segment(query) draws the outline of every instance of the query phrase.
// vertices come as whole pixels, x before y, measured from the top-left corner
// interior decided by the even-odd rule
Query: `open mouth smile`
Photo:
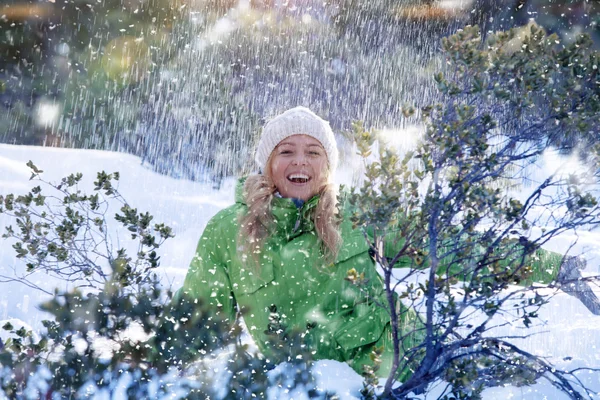
[[[305,174],[295,173],[293,174],[292,174],[287,177],[288,181],[289,181],[295,184],[304,184],[310,181],[312,179],[307,175]]]

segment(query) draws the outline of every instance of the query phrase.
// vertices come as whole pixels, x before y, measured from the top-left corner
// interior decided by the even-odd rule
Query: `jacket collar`
[[[238,180],[236,185],[235,192],[235,202],[240,204],[247,205],[244,195],[244,185],[247,177],[243,177]],[[273,205],[286,208],[291,206],[297,208],[291,198],[287,198],[278,196],[274,196],[272,201]],[[316,195],[304,202],[303,206],[300,208],[312,208],[318,204],[319,196],[320,195]]]
[[[301,208],[296,207],[294,201],[290,198],[286,198],[274,196],[271,203],[272,207],[272,211],[276,221],[276,225],[275,230],[276,234],[283,234],[289,237],[296,236],[302,232],[309,232],[314,230],[314,225],[310,217],[312,208],[315,208],[319,200],[319,195],[315,195],[304,203]],[[247,206],[243,193],[244,184],[246,180],[246,176],[238,180],[236,188],[235,195],[235,202]]]

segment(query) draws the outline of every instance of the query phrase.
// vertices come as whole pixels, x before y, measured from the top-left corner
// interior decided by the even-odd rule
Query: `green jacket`
[[[181,291],[194,298],[202,298],[218,309],[223,318],[234,321],[237,306],[249,311],[243,316],[249,332],[264,355],[269,353],[265,331],[269,323],[270,306],[275,305],[285,327],[304,330],[309,323],[314,326],[309,332],[315,359],[331,359],[348,362],[358,373],[362,372],[362,365],[371,362],[369,356],[373,345],[385,346],[380,376],[388,376],[393,352],[388,312],[374,303],[386,303],[382,280],[369,253],[369,245],[362,232],[353,229],[348,218],[343,219],[340,228],[342,246],[334,263],[327,265],[322,257],[310,213],[319,201],[315,196],[298,209],[290,198],[273,198],[272,209],[275,219],[275,232],[260,253],[242,260],[238,251],[239,217],[247,211],[240,182],[236,191],[236,203],[220,212],[209,221],[199,242]],[[360,292],[358,288],[345,279],[350,268],[355,269],[369,280],[368,293]],[[404,318],[401,325],[406,332],[413,329],[417,323],[414,312],[405,308],[399,302]],[[403,343],[408,349],[419,343],[419,338],[410,335]]]
[[[194,298],[202,298],[218,309],[222,317],[231,321],[235,319],[236,305],[249,311],[243,316],[249,332],[262,352],[268,354],[266,330],[269,322],[270,306],[275,305],[285,327],[305,330],[308,322],[314,326],[309,332],[315,359],[331,359],[349,362],[358,373],[362,371],[361,364],[368,363],[372,344],[388,344],[385,349],[392,351],[388,312],[375,304],[374,300],[385,303],[382,280],[369,253],[369,246],[362,233],[353,229],[348,219],[343,221],[340,228],[343,243],[334,264],[326,265],[319,249],[318,239],[309,216],[312,209],[317,205],[318,197],[313,197],[299,210],[290,198],[273,198],[272,209],[275,219],[275,233],[266,244],[263,253],[258,255],[257,260],[240,260],[237,241],[240,218],[247,210],[242,194],[242,186],[238,185],[235,204],[221,211],[210,220],[201,237],[181,291]],[[368,293],[361,293],[358,288],[345,279],[350,268],[363,273],[370,283]]]

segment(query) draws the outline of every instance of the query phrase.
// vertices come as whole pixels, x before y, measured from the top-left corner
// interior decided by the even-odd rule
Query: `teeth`
[[[288,180],[295,183],[299,183],[303,184],[308,182],[310,179],[308,175],[300,173],[294,173],[288,176]]]
[[[302,179],[307,180],[310,178],[306,175],[302,174],[293,174],[289,176],[288,179]]]

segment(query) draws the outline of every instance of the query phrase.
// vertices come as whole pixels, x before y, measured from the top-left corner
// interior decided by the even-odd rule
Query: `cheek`
[[[320,161],[314,165],[315,177],[316,177],[315,181],[321,183],[325,180],[327,167],[327,162],[325,161]]]
[[[274,159],[271,165],[271,170],[272,178],[276,181],[280,181],[283,177],[285,170],[285,166],[280,162]]]

